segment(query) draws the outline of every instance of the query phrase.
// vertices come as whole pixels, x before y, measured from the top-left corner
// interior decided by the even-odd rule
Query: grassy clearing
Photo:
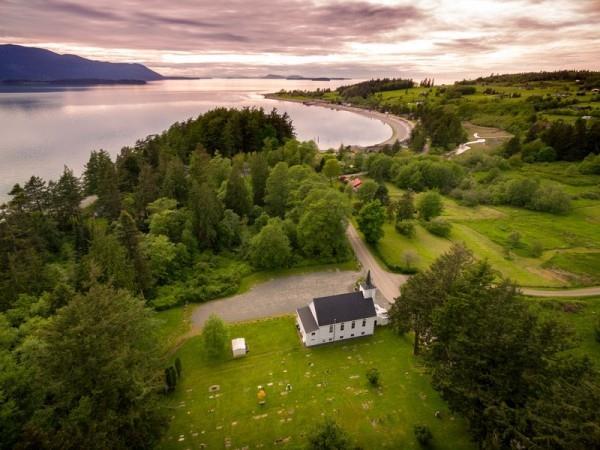
[[[544,262],[543,266],[551,269],[558,270],[574,275],[574,284],[587,285],[593,285],[600,284],[600,250],[596,252],[575,251],[573,252],[556,252],[551,258]]]
[[[376,249],[380,257],[386,265],[397,266],[406,266],[403,256],[406,251],[414,252],[418,256],[418,260],[414,266],[420,270],[424,270],[440,255],[449,249],[453,243],[450,240],[441,238],[433,235],[427,231],[420,225],[415,225],[415,236],[412,238],[408,238],[396,232],[394,224],[385,222],[384,227],[384,236],[377,245]]]
[[[384,224],[384,235],[375,250],[381,261],[389,267],[403,266],[403,254],[407,251],[414,251],[420,257],[416,267],[422,270],[451,246],[452,242],[463,242],[480,258],[485,258],[505,276],[524,286],[535,287],[578,287],[596,285],[600,282],[600,218],[600,201],[578,198],[573,201],[573,211],[566,215],[557,215],[511,207],[482,205],[468,208],[449,197],[444,197],[444,209],[442,216],[454,225],[449,239],[443,239],[432,235],[419,225],[416,226],[416,236],[410,239],[397,233],[392,223]],[[573,165],[568,163],[534,164],[510,172],[524,176],[534,176],[548,183],[558,184],[560,188],[575,196],[597,188],[598,177],[583,175],[567,176],[567,172],[571,172]],[[404,192],[391,183],[386,183],[391,198],[397,200]],[[516,232],[521,238],[517,246],[508,252],[509,236]],[[541,255],[536,254],[535,249],[539,245],[542,251]]]
[[[596,367],[600,368],[600,344],[595,340],[594,331],[594,326],[600,315],[600,297],[574,298],[569,299],[559,298],[540,298],[526,297],[539,312],[547,317],[559,320],[567,325],[574,331],[577,345],[573,352],[577,355],[581,356],[585,355],[594,361]]]
[[[356,439],[358,445],[364,448],[391,448],[418,449],[413,433],[413,425],[426,423],[433,432],[435,449],[474,449],[469,441],[464,422],[453,416],[431,386],[428,378],[420,364],[411,354],[412,347],[410,338],[400,338],[387,329],[378,329],[375,336],[308,349],[302,346],[296,332],[293,318],[287,317],[235,325],[231,329],[231,337],[244,336],[250,348],[249,356],[240,359],[207,364],[202,358],[201,340],[197,338],[190,339],[176,352],[183,364],[183,377],[176,391],[167,402],[172,414],[172,422],[160,448],[167,449],[199,448],[204,443],[210,448],[248,448],[281,446],[285,448],[305,448],[307,432],[326,416],[331,416]],[[381,375],[381,389],[368,387],[365,374],[370,367],[378,368]],[[258,406],[256,394],[258,385],[264,386],[267,393],[266,405]],[[219,392],[208,392],[211,385],[219,385]],[[436,410],[442,411],[442,419],[433,417]],[[285,387],[289,383],[293,389],[287,393]]]
[[[155,316],[158,323],[158,339],[165,350],[169,350],[175,345],[179,338],[189,330],[191,324],[190,319],[192,308],[187,306],[182,306],[155,313]]]

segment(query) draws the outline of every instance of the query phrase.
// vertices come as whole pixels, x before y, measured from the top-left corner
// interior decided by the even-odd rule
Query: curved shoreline
[[[376,111],[350,106],[336,104],[320,100],[303,100],[281,97],[276,94],[263,94],[264,98],[273,100],[297,103],[301,103],[307,106],[317,106],[337,110],[350,112],[364,116],[369,118],[378,120],[387,125],[391,128],[392,134],[389,138],[382,142],[364,146],[350,145],[355,148],[373,148],[388,145],[392,145],[397,141],[403,141],[409,138],[414,124],[410,121],[401,117]]]

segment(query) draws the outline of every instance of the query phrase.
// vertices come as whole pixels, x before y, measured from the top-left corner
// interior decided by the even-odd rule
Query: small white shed
[[[233,356],[235,358],[239,358],[245,356],[248,350],[246,344],[245,339],[243,338],[234,338],[236,339],[232,339],[231,343]]]

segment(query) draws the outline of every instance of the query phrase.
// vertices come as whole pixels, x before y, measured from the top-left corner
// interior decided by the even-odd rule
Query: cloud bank
[[[600,1],[596,0],[404,0],[353,1],[307,0],[224,0],[216,2],[200,0],[126,0],[119,2],[104,0],[0,0],[0,42],[47,47],[61,53],[72,53],[103,60],[141,62],[166,75],[224,76],[273,73],[365,77],[386,75],[420,77],[431,76],[447,80],[489,73],[566,68],[600,69]]]

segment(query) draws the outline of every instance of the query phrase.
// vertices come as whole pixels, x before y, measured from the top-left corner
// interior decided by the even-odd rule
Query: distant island
[[[115,63],[92,60],[73,55],[56,53],[45,49],[8,44],[0,46],[0,84],[40,84],[76,84],[80,85],[101,84],[142,84],[148,81],[162,80],[163,76],[141,64],[135,63]]]
[[[319,81],[345,80],[350,78],[334,77],[307,77],[300,75],[287,75],[269,74],[259,78],[266,79],[277,79],[296,80]]]

